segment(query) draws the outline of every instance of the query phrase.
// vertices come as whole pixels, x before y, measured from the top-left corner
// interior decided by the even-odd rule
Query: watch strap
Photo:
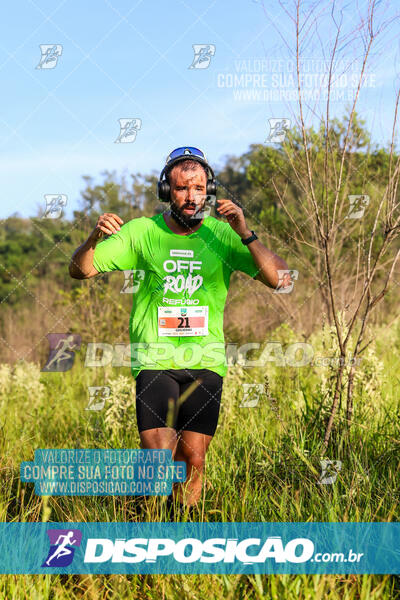
[[[241,239],[242,244],[247,245],[251,243],[253,241],[257,239],[258,239],[258,237],[254,231],[252,230],[251,229],[252,235],[247,238],[243,239]]]

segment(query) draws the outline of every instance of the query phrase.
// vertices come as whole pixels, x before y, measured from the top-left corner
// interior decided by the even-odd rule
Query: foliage
[[[219,425],[208,454],[204,497],[194,520],[210,522],[237,521],[297,522],[308,521],[368,522],[396,520],[399,510],[398,467],[400,430],[399,425],[400,410],[398,384],[393,377],[386,379],[378,369],[371,380],[377,388],[366,412],[363,407],[367,396],[357,387],[354,417],[358,425],[350,432],[350,450],[344,446],[340,433],[336,432],[327,458],[341,460],[343,465],[334,485],[318,485],[321,454],[321,434],[318,416],[321,409],[318,387],[323,373],[309,366],[294,370],[272,366],[249,374],[249,369],[233,365],[225,377]],[[34,494],[32,485],[19,482],[19,462],[32,459],[35,448],[117,447],[122,448],[140,447],[135,423],[134,386],[127,369],[83,369],[83,357],[66,373],[40,373],[37,365],[22,363],[13,369],[7,365],[0,366],[0,439],[3,462],[0,508],[2,521],[39,521],[43,519],[53,522],[164,521],[163,502],[159,497],[145,500],[132,497],[51,497],[44,499]],[[81,597],[112,598],[227,598],[308,598],[357,599],[400,598],[399,578],[386,575],[326,575],[310,576],[274,575],[106,576],[3,576],[0,580],[0,595],[6,598],[35,597],[44,599]],[[375,328],[372,349],[383,363],[386,373],[396,373],[396,358],[400,349],[400,330],[397,325],[388,332],[385,328]],[[87,385],[110,385],[113,394],[99,415],[105,437],[96,441],[92,425],[94,415],[87,411]],[[271,394],[262,397],[256,407],[241,407],[243,382],[264,380],[268,374]],[[295,333],[285,326],[274,332],[273,338],[287,344],[296,339]],[[320,343],[330,338],[328,329],[315,333],[314,341]],[[363,376],[370,378],[368,369]]]
[[[332,400],[337,367],[340,359],[340,349],[338,343],[334,325],[330,325],[326,322],[320,332],[315,332],[311,337],[311,342],[316,353],[326,359],[324,365],[320,367],[315,367],[320,374],[321,379],[318,388],[318,392],[326,399]],[[384,368],[383,360],[377,354],[374,347],[371,343],[357,359],[357,368],[355,374],[355,385],[358,398],[365,394],[365,399],[372,398],[377,401]],[[345,388],[347,384],[350,368],[353,363],[353,357],[352,350],[355,344],[355,335],[350,336],[348,352],[347,350],[344,362],[345,366],[343,377],[343,382]],[[345,336],[348,332],[344,313],[340,313],[339,318]]]
[[[111,389],[111,394],[106,403],[105,424],[108,429],[111,438],[110,441],[113,447],[118,447],[120,443],[121,433],[126,426],[126,423],[134,423],[134,417],[132,409],[134,404],[134,388],[132,378],[121,375],[115,378],[108,378],[107,383]]]

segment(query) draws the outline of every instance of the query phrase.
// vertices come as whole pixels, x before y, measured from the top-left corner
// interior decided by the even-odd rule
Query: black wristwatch
[[[252,234],[250,237],[243,239],[241,239],[242,244],[247,245],[251,243],[253,241],[259,238],[253,230],[251,230]]]

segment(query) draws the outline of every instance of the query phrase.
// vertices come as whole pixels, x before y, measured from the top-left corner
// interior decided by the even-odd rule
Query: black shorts
[[[207,369],[183,369],[181,370],[142,370],[136,378],[136,409],[139,432],[150,429],[164,427],[173,427],[179,433],[184,430],[192,431],[213,436],[217,426],[222,391],[223,379],[220,375]],[[184,393],[195,380],[200,380],[200,384],[185,398],[181,398]]]

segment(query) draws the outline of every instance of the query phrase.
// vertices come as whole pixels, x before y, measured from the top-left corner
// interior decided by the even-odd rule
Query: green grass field
[[[196,520],[212,521],[398,521],[400,493],[400,417],[398,357],[400,350],[400,326],[374,330],[374,341],[365,352],[356,385],[354,423],[348,431],[339,414],[326,458],[342,460],[342,468],[334,485],[318,485],[324,425],[330,402],[331,383],[329,367],[278,367],[271,363],[267,368],[249,369],[233,366],[225,380],[219,428],[209,450],[203,499]],[[1,485],[0,506],[2,521],[163,521],[163,502],[155,497],[140,503],[133,497],[96,498],[38,497],[33,493],[33,485],[19,482],[19,467],[22,460],[32,460],[36,448],[139,448],[135,417],[133,380],[126,368],[84,369],[82,349],[71,371],[64,373],[40,373],[39,366],[26,363],[0,366]],[[4,575],[0,577],[0,597],[9,599],[126,598],[190,598],[357,599],[400,598],[400,578],[395,576],[368,575],[306,576],[221,576],[217,575],[167,576],[87,576],[26,576]],[[256,407],[240,407],[242,383],[264,382],[267,374],[269,394],[262,397]],[[87,385],[106,385],[112,387],[112,395],[102,412],[85,411],[88,401]],[[311,341],[318,355],[334,356],[334,346],[329,347],[329,330],[315,335]],[[290,330],[282,328],[269,338],[287,343],[296,338]]]

